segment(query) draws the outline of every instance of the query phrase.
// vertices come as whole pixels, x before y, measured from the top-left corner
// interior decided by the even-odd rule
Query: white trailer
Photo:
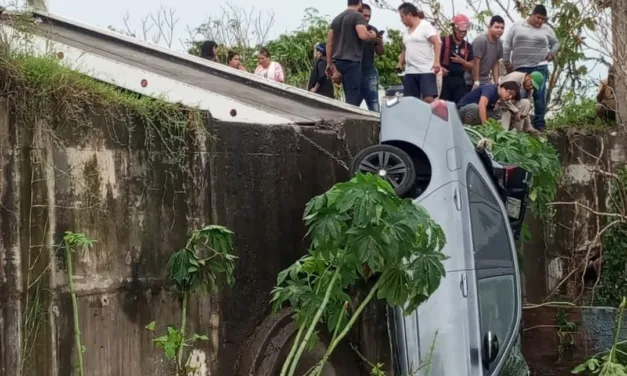
[[[378,114],[371,112],[291,86],[278,83],[207,60],[150,43],[109,30],[95,27],[44,12],[35,11],[33,26],[28,28],[29,38],[16,37],[16,41],[29,41],[22,48],[29,48],[32,53],[42,55],[55,55],[67,66],[93,78],[140,94],[209,111],[214,119],[221,121],[271,125],[276,124],[312,125],[328,123],[343,119],[378,120]],[[16,35],[21,33],[11,13],[4,13],[0,19],[0,26],[5,35]]]

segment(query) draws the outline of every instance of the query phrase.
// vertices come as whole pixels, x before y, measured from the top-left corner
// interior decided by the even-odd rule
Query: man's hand
[[[399,62],[398,61],[396,68],[396,70],[402,72],[404,68],[403,65],[404,64],[402,64]]]
[[[327,65],[325,72],[328,78],[332,78],[334,73],[335,68],[333,64]]]
[[[453,54],[453,58],[452,56],[451,61],[452,61],[458,64],[463,64],[464,61],[465,63],[465,59],[464,59],[460,56],[457,54]]]
[[[439,61],[438,63],[434,63],[433,67],[433,71],[436,75],[440,72],[441,68]]]
[[[516,121],[518,121],[522,120],[522,114],[523,113],[520,112],[516,113],[514,117]]]
[[[514,68],[512,64],[510,63],[506,63],[505,66],[506,71],[508,74],[513,72],[514,70]]]
[[[377,33],[373,30],[371,30],[369,31],[370,35],[370,39],[372,40],[376,40],[378,38]]]
[[[549,62],[554,60],[554,56],[553,55],[549,53],[550,54],[547,54],[546,59],[548,62],[549,60]]]
[[[476,89],[480,86],[480,82],[478,81],[474,81],[473,83],[472,90]]]

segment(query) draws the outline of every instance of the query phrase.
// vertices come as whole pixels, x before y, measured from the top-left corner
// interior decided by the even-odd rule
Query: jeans
[[[362,72],[361,83],[361,97],[366,103],[370,111],[380,112],[379,99],[379,74],[376,68],[374,66]]]
[[[516,69],[516,71],[528,73],[531,73],[535,71],[540,72],[543,76],[543,82],[539,90],[533,90],[534,110],[534,114],[533,127],[539,130],[544,130],[546,125],[545,118],[547,104],[546,103],[547,86],[548,76],[548,64],[535,67],[521,67]]]
[[[335,60],[334,63],[337,69],[340,73],[345,97],[345,102],[355,106],[359,106],[362,100],[361,95],[361,63],[347,60]]]

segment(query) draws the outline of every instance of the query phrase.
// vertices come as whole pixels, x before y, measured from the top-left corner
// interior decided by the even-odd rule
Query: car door
[[[496,194],[494,186],[472,165],[468,165],[467,174],[467,186],[469,201],[469,209],[476,278],[477,297],[481,345],[481,357],[484,376],[499,374],[516,339],[521,318],[521,294],[515,246],[503,205]]]

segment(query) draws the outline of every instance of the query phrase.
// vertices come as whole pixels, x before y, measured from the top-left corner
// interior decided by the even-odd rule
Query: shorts
[[[403,95],[419,98],[430,97],[438,97],[438,91],[436,77],[435,73],[422,73],[420,74],[405,74],[403,81],[404,90]]]

